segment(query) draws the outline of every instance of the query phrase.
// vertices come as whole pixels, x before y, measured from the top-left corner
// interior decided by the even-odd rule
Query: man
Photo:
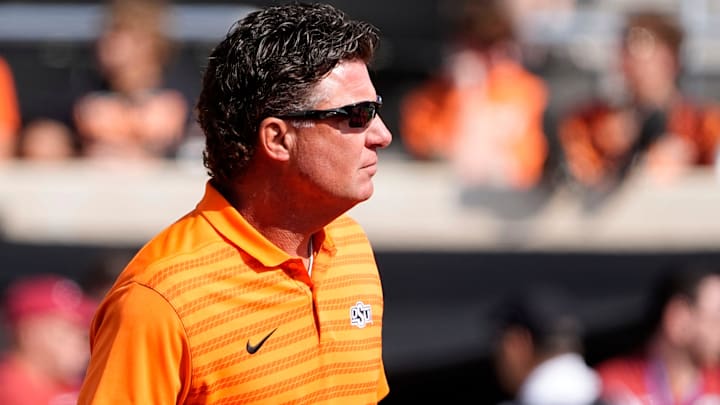
[[[68,405],[76,403],[81,378],[86,366],[88,357],[87,342],[87,329],[95,304],[85,296],[78,285],[71,280],[52,275],[42,275],[17,280],[7,288],[4,310],[10,333],[10,347],[0,362],[0,403],[4,405]]]
[[[647,322],[653,326],[653,334],[648,340],[644,351],[638,355],[624,356],[611,359],[599,365],[598,370],[603,381],[603,391],[608,403],[615,405],[636,404],[720,404],[720,370],[718,366],[720,358],[720,272],[703,264],[675,270],[662,279],[654,294]]]
[[[600,393],[600,380],[594,371],[587,366],[581,353],[581,328],[579,318],[573,312],[574,305],[569,297],[558,287],[532,286],[517,294],[509,296],[496,310],[494,316],[498,333],[495,356],[498,380],[509,394],[514,397],[514,404],[523,405],[585,405],[598,404]]]
[[[527,191],[540,186],[547,157],[547,143],[543,128],[543,119],[547,104],[547,89],[543,80],[525,69],[517,52],[518,46],[514,25],[505,0],[463,1],[454,25],[455,33],[449,40],[450,51],[444,61],[442,70],[407,95],[402,103],[401,128],[404,144],[411,155],[419,159],[439,159],[451,161],[463,185],[501,191]]]
[[[715,104],[693,100],[677,85],[682,69],[681,49],[684,35],[678,22],[671,16],[651,11],[640,11],[628,17],[622,34],[619,59],[625,86],[623,100],[611,102],[593,102],[579,108],[564,119],[559,128],[559,134],[569,173],[576,182],[589,188],[602,191],[612,191],[638,163],[656,181],[665,182],[680,177],[688,168],[713,165],[720,129],[720,108]]]
[[[165,74],[172,58],[173,41],[168,37],[170,10],[165,0],[113,0],[107,2],[107,11],[101,31],[96,42],[96,61],[102,78],[106,85],[84,93],[73,106],[73,121],[82,142],[84,156],[92,158],[129,160],[161,158],[171,156],[185,131],[188,117],[188,102],[180,92],[167,85]]]
[[[378,31],[367,23],[351,20],[329,5],[292,4],[253,12],[237,23],[210,56],[198,103],[199,121],[206,135],[205,162],[211,177],[199,206],[149,242],[124,270],[97,312],[91,328],[91,358],[79,404],[187,404],[376,403],[389,393],[381,355],[383,296],[373,254],[361,227],[343,213],[371,196],[378,158],[376,149],[388,146],[392,136],[377,114],[382,102],[370,80],[367,67],[378,42]]]

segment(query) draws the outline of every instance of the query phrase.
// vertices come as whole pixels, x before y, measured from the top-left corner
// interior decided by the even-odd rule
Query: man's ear
[[[258,149],[272,159],[283,161],[287,161],[290,156],[290,151],[292,146],[294,133],[294,128],[289,125],[283,120],[273,117],[269,117],[260,122],[258,133],[259,139]]]

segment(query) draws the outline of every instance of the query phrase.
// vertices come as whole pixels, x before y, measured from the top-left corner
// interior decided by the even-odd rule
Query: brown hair
[[[676,59],[678,59],[684,36],[684,32],[676,19],[669,15],[653,11],[643,11],[629,15],[623,31],[623,37],[626,47],[629,42],[633,40],[633,32],[637,30],[645,30],[651,34],[655,39],[669,47]]]
[[[465,1],[458,9],[458,13],[455,19],[455,37],[461,42],[478,49],[484,50],[503,42],[513,41],[515,38],[515,31],[512,19],[506,7],[502,1],[494,0],[485,0],[483,1]]]
[[[108,5],[107,15],[105,21],[105,31],[134,31],[139,32],[151,39],[156,53],[161,63],[165,63],[170,56],[172,48],[167,32],[168,28],[168,3],[163,0],[113,0]]]
[[[341,61],[361,60],[367,64],[371,61],[379,41],[379,31],[368,23],[351,19],[343,12],[330,5],[297,3],[270,7],[249,14],[234,24],[225,38],[212,51],[204,74],[202,87],[197,103],[198,121],[206,136],[204,162],[216,185],[227,184],[242,174],[255,152],[259,125],[264,118],[309,108],[316,85]]]

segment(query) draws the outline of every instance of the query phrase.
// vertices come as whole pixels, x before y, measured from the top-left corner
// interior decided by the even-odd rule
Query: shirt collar
[[[195,210],[206,219],[216,231],[234,245],[256,259],[266,267],[276,267],[293,258],[266,238],[251,225],[222,195],[208,180],[205,190],[205,194]],[[324,229],[315,236],[316,251],[321,250],[329,251],[330,255],[335,252],[335,247],[329,236],[327,231]]]
[[[276,267],[292,257],[268,240],[251,225],[245,219],[222,195],[208,180],[206,185],[204,197],[195,208],[211,225],[220,234],[237,247],[246,252],[267,267]]]

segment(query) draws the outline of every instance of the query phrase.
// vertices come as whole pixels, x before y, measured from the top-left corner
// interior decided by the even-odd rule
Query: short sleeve
[[[186,335],[177,314],[168,302],[157,292],[141,284],[131,283],[112,291],[103,302],[95,316],[90,330],[91,357],[86,376],[80,394],[78,405],[129,404],[171,404],[182,403],[187,393],[191,374],[189,353]]]

